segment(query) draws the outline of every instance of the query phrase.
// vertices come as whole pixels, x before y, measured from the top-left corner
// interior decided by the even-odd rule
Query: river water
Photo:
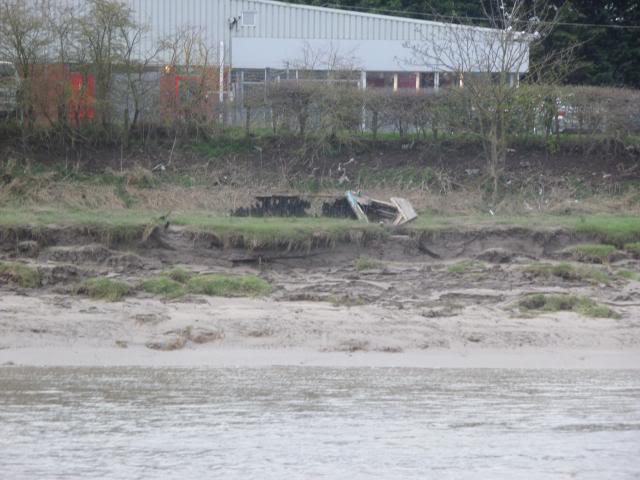
[[[442,369],[376,368],[369,369],[293,367],[242,369],[184,368],[38,368],[0,367],[0,478],[13,480],[41,478],[196,479],[200,478],[277,479],[308,478],[347,479],[374,478],[397,479],[611,479],[640,478],[640,375],[639,371]]]

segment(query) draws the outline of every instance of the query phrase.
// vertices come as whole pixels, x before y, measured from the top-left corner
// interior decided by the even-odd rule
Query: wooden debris
[[[395,205],[398,211],[398,215],[394,221],[394,225],[401,225],[412,221],[417,218],[417,214],[408,200],[398,197],[391,197],[391,203]]]
[[[391,223],[396,226],[405,224],[416,219],[417,215],[409,201],[403,198],[397,197],[392,197],[390,202],[387,202],[369,197],[349,190],[346,194],[346,198],[353,212],[360,221],[367,223],[372,222]]]
[[[345,193],[348,202],[356,216],[361,222],[369,223],[369,220],[367,216],[360,205],[360,197],[353,192],[349,191]]]

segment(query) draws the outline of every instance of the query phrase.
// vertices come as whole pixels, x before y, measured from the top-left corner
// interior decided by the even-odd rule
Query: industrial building
[[[160,105],[160,116],[178,114],[187,106],[189,111],[200,110],[205,114],[236,122],[247,115],[247,98],[268,97],[271,85],[284,81],[317,82],[344,82],[358,89],[418,90],[424,92],[450,86],[463,86],[466,77],[477,72],[508,72],[513,83],[528,69],[528,41],[515,32],[289,3],[270,0],[117,0],[130,9],[130,15],[137,25],[144,27],[133,51],[144,66],[144,71],[134,80],[118,68],[114,73],[110,98],[118,117],[157,117]],[[94,90],[102,74],[89,69],[80,70],[73,60],[59,64],[55,55],[49,55],[51,60],[41,73],[43,84],[59,86],[39,89],[48,97],[40,102],[54,109],[62,92],[71,89],[70,111],[76,120],[93,118]],[[92,18],[92,4],[85,0],[46,0],[52,5],[71,8],[75,18]],[[519,58],[513,70],[498,66],[495,59],[504,57],[504,44],[508,44],[508,54]],[[268,124],[273,112],[263,105],[259,111],[252,107],[254,115],[259,113]],[[131,83],[138,82],[138,102],[133,97]]]
[[[145,39],[148,48],[184,29],[199,29],[208,45],[216,46],[219,60],[236,74],[232,77],[236,83],[245,77],[256,80],[265,75],[274,78],[296,78],[300,70],[321,72],[339,69],[357,72],[360,87],[419,88],[435,88],[462,81],[453,74],[462,68],[455,64],[456,52],[449,51],[458,48],[449,36],[453,25],[430,21],[295,4],[269,0],[126,0],[138,22],[149,26],[149,33]],[[414,54],[411,48],[430,41],[434,51],[446,51],[446,57],[454,61],[425,61]],[[468,30],[477,43],[485,43],[487,52],[492,50],[496,31],[486,28],[458,26],[454,28]],[[464,70],[484,70],[485,59],[478,58],[476,67],[466,64]],[[528,69],[528,57],[519,63],[517,75]]]

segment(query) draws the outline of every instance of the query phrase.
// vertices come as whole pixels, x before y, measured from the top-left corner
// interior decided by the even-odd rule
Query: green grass
[[[269,283],[263,279],[254,275],[205,274],[192,277],[187,284],[188,291],[192,293],[226,297],[258,296],[267,294],[271,291],[271,287]]]
[[[81,284],[77,291],[78,293],[87,295],[91,298],[115,302],[120,300],[131,292],[131,287],[127,283],[120,281],[104,277],[97,277],[88,279]]]
[[[634,258],[640,258],[640,242],[635,242],[631,243],[628,243],[624,245],[624,250],[631,254]]]
[[[9,282],[16,284],[24,288],[35,288],[39,286],[41,282],[41,278],[39,272],[35,268],[16,262],[8,262],[2,261],[0,264],[0,283]]]
[[[187,283],[189,279],[193,276],[192,272],[186,269],[178,267],[176,267],[166,271],[162,274],[167,277],[176,282],[183,283]]]
[[[361,271],[381,268],[384,264],[382,262],[366,257],[360,257],[354,261],[354,266],[357,271]]]
[[[285,218],[271,217],[267,218],[235,217],[198,211],[172,213],[171,220],[174,224],[183,226],[194,233],[213,234],[225,245],[250,249],[261,248],[303,249],[318,246],[331,246],[341,242],[358,242],[366,238],[383,237],[386,233],[381,226],[374,224],[364,224],[348,219],[306,217],[302,218]],[[92,233],[105,243],[127,242],[141,239],[146,227],[156,221],[159,216],[167,212],[157,212],[131,209],[115,210],[67,210],[1,209],[0,214],[0,238],[7,230],[29,226],[35,229],[41,229],[47,225],[70,226],[82,228],[85,233]]]
[[[521,311],[526,312],[536,311],[539,312],[547,312],[570,311],[586,316],[597,318],[620,318],[619,314],[608,307],[597,303],[589,298],[582,296],[566,294],[549,295],[543,294],[536,294],[525,297],[517,303]]]
[[[451,265],[447,268],[448,273],[455,274],[462,274],[467,272],[471,270],[478,269],[484,267],[484,263],[474,260],[463,260]]]
[[[577,261],[593,263],[609,263],[612,254],[616,251],[616,247],[612,245],[602,244],[580,244],[569,248],[573,256]]]
[[[627,270],[619,270],[621,271],[616,272],[616,276],[617,276],[624,279],[631,280],[640,281],[640,274]]]
[[[596,268],[579,265],[575,265],[564,262],[559,264],[539,263],[532,264],[525,267],[524,271],[535,276],[546,278],[550,278],[554,277],[570,281],[580,281],[594,283],[609,283],[613,279],[605,272]]]
[[[371,238],[383,238],[388,232],[378,224],[363,224],[353,220],[321,217],[291,218],[238,218],[219,213],[201,211],[173,212],[171,218],[172,223],[183,226],[194,233],[213,234],[226,246],[253,248],[271,247],[285,249],[305,249],[321,246],[331,246],[343,242],[357,242]],[[563,228],[570,232],[588,234],[598,238],[601,242],[619,247],[640,241],[640,217],[595,215],[586,217],[550,215],[497,216],[483,215],[461,216],[439,216],[423,212],[416,221],[403,228],[414,235],[445,230],[480,230],[484,228],[511,226],[535,231],[553,228]],[[13,208],[0,209],[0,238],[10,229],[29,226],[35,229],[53,224],[63,226],[75,226],[93,234],[103,242],[112,243],[139,240],[146,226],[154,222],[163,212],[133,209],[96,210]]]
[[[141,286],[144,291],[151,294],[160,295],[166,298],[177,298],[182,296],[186,293],[185,286],[181,283],[167,276],[160,275],[143,280]]]
[[[602,242],[611,244],[620,247],[627,243],[640,241],[640,216],[621,216],[617,217],[611,216],[592,216],[590,217],[581,217],[575,224],[575,231],[582,233],[587,233],[596,235],[600,237]]]
[[[358,242],[366,238],[376,237],[381,238],[386,235],[385,231],[381,226],[373,224],[364,224],[348,219],[343,219],[320,217],[287,218],[271,217],[264,218],[216,216],[195,212],[186,214],[179,214],[175,216],[174,223],[182,225],[193,231],[214,233],[225,245],[242,247],[250,249],[269,247],[276,247],[286,249],[308,249],[318,246],[332,246],[341,242]]]

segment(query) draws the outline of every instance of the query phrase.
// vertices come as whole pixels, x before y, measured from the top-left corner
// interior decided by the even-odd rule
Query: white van
[[[17,95],[20,82],[18,74],[13,64],[5,61],[0,61],[0,118],[8,116],[15,112],[17,105]]]

